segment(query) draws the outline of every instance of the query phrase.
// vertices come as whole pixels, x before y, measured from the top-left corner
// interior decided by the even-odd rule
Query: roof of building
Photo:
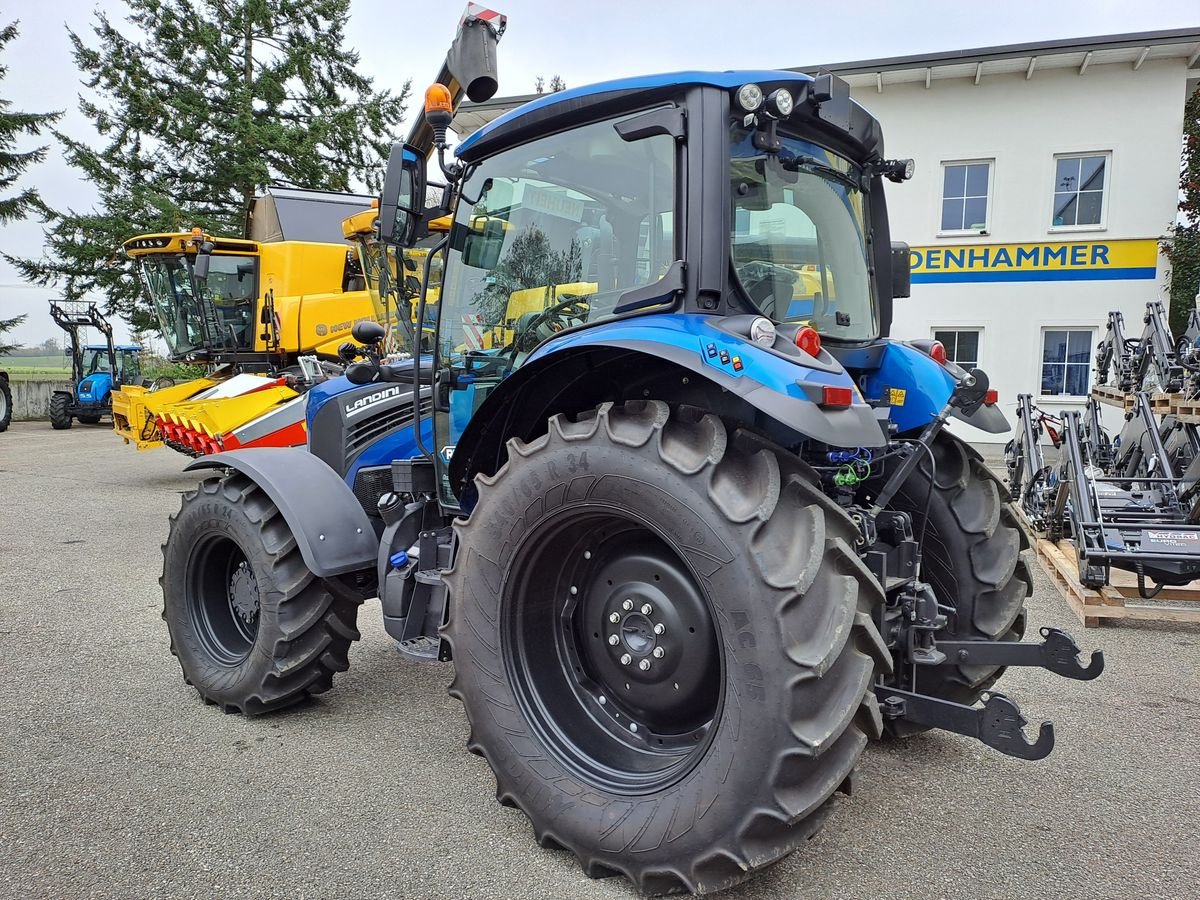
[[[1081,74],[1090,66],[1126,64],[1135,72],[1148,60],[1183,59],[1191,70],[1189,77],[1200,78],[1200,28],[1185,28],[1021,43],[969,49],[932,52],[912,55],[794,67],[795,71],[811,73],[830,71],[844,78],[854,86],[875,83],[880,90],[884,84],[914,82],[961,78],[980,79],[989,75],[1024,73],[1030,79],[1038,69],[1077,68]]]

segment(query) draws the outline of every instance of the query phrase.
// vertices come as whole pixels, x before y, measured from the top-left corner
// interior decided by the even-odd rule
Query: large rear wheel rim
[[[685,776],[706,753],[720,716],[723,692],[723,660],[711,609],[690,567],[656,530],[622,512],[579,509],[554,518],[529,534],[517,549],[501,595],[502,650],[518,704],[552,756],[579,777],[602,789],[617,793],[644,794],[662,790]]]
[[[245,555],[235,542],[224,536],[210,536],[197,543],[190,556],[186,584],[186,600],[195,633],[205,652],[218,664],[234,668],[249,656],[257,636],[260,612],[259,590],[255,573]]]

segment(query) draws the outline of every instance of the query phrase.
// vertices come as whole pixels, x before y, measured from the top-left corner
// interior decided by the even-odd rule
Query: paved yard
[[[222,715],[185,686],[168,648],[157,580],[167,517],[195,477],[181,473],[184,458],[165,449],[138,455],[102,427],[56,432],[41,422],[16,424],[0,437],[0,895],[7,897],[633,897],[623,880],[588,881],[565,853],[538,849],[522,814],[494,803],[494,782],[484,761],[465,752],[466,724],[460,705],[445,694],[450,665],[421,666],[400,659],[381,628],[377,603],[367,603],[359,617],[363,636],[333,691],[298,710],[254,720]],[[1200,628],[1144,623],[1083,631],[1038,570],[1030,630],[1047,623],[1072,629],[1085,647],[1103,646],[1109,669],[1099,680],[1080,684],[1037,671],[1011,671],[1002,684],[1032,719],[1051,718],[1058,726],[1058,748],[1046,761],[1025,764],[955,735],[933,734],[867,751],[854,797],[841,800],[820,836],[729,898],[864,897],[1195,897],[1200,876]]]

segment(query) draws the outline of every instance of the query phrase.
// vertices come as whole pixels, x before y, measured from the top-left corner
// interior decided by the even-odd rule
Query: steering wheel
[[[590,305],[586,295],[569,295],[560,301],[539,312],[527,313],[517,320],[514,346],[517,352],[529,352],[544,340],[565,329],[584,322],[590,310]]]
[[[761,260],[753,260],[734,267],[739,279],[755,306],[765,315],[774,319],[779,298],[777,294],[782,288],[787,287],[785,299],[790,300],[792,295],[791,288],[799,278],[796,273],[782,266]]]

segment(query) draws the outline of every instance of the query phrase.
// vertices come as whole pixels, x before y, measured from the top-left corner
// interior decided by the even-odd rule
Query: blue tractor
[[[51,301],[50,306],[51,318],[67,333],[72,364],[72,391],[53,391],[49,406],[49,417],[52,428],[59,430],[71,428],[74,418],[85,424],[98,424],[103,416],[111,416],[112,392],[123,385],[143,385],[139,359],[143,348],[137,345],[116,345],[113,340],[111,324],[92,302]],[[88,327],[96,328],[107,341],[103,344],[82,344],[80,330]]]
[[[644,893],[717,890],[738,883],[801,845],[823,822],[871,739],[942,727],[1021,758],[1044,758],[1055,740],[1048,721],[1028,740],[1016,703],[991,689],[1006,666],[1038,666],[1074,679],[1099,675],[1101,654],[1082,665],[1071,637],[1051,627],[1027,644],[1024,604],[1033,583],[1020,551],[1027,546],[1004,489],[974,450],[943,427],[952,419],[1001,435],[1008,427],[983,372],[955,367],[937,342],[890,338],[894,301],[909,294],[909,253],[890,239],[883,184],[909,178],[912,162],[885,157],[881,127],[837,78],[780,71],[686,72],[616,81],[542,96],[471,134],[445,162],[446,98],[431,88],[424,120],[431,144],[394,147],[380,207],[380,240],[410,247],[428,215],[453,214],[453,227],[425,258],[444,266],[439,298],[420,295],[413,321],[437,320],[431,346],[392,366],[372,352],[383,329],[359,325],[367,358],[309,394],[309,448],[235,451],[198,459],[189,468],[214,470],[172,516],[161,581],[170,640],[189,684],[226,712],[266,713],[327,690],[348,664],[359,604],[378,596],[387,631],[413,661],[454,661],[451,693],[465,704],[469,747],[493,768],[499,801],[525,811],[541,845],[570,849],[590,876],[624,874]],[[432,146],[450,185],[442,209],[425,212],[423,166]]]

